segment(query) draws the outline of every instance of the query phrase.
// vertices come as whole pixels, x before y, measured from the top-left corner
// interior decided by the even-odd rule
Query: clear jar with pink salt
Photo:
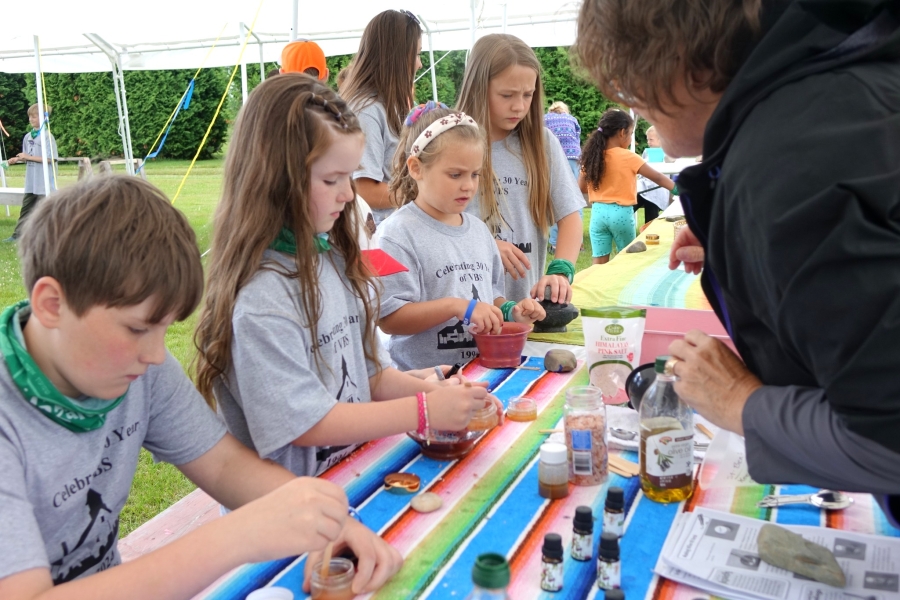
[[[608,474],[608,454],[606,434],[606,413],[600,389],[593,386],[576,386],[566,390],[566,401],[564,411],[564,427],[567,451],[569,481],[574,484],[585,486],[598,485],[606,481]]]

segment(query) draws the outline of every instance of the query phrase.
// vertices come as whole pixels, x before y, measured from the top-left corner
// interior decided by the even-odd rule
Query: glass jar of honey
[[[499,424],[499,417],[497,411],[497,407],[493,401],[488,400],[482,408],[474,412],[467,427],[468,431],[474,431],[483,432],[491,429],[495,427]]]
[[[317,563],[313,569],[310,585],[312,600],[352,600],[355,596],[351,589],[351,585],[355,572],[355,567],[349,559],[343,558],[332,558],[330,564],[327,576],[322,578],[322,563]]]

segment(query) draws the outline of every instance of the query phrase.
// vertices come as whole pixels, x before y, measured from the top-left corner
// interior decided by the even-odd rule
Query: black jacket
[[[724,94],[705,131],[702,163],[684,170],[677,180],[688,222],[706,248],[703,289],[749,367],[766,385],[814,387],[851,431],[900,454],[900,0],[801,0],[764,4],[764,34]]]

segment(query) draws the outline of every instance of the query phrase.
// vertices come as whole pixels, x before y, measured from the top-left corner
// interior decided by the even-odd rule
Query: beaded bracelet
[[[428,428],[427,406],[426,401],[426,396],[424,392],[420,392],[415,396],[417,397],[418,415],[418,421],[417,434],[421,436],[426,435]]]

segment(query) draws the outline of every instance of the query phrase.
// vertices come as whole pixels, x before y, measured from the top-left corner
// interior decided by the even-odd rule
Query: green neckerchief
[[[30,314],[30,304],[28,300],[24,300],[6,308],[0,315],[0,348],[13,381],[25,399],[45,416],[60,425],[76,433],[95,430],[103,426],[106,414],[116,407],[124,399],[125,394],[113,400],[90,398],[75,401],[59,392],[37,365],[24,347],[21,329],[21,317]]]
[[[297,246],[294,234],[289,228],[283,227],[276,238],[269,247],[277,251],[293,255],[297,255]],[[316,249],[318,253],[323,253],[329,251],[331,247],[328,241],[328,233],[318,233],[314,239]]]
[[[31,137],[32,139],[37,138],[40,133],[40,128],[36,129],[33,128],[30,132]]]

